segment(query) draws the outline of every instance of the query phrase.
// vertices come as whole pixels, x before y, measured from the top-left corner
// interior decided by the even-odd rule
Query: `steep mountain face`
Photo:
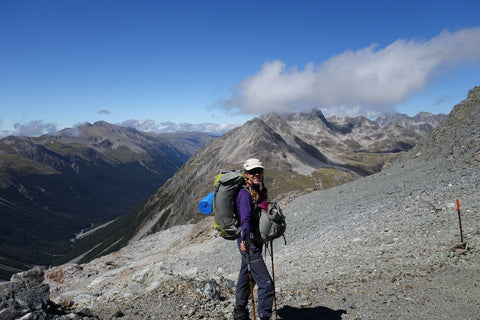
[[[213,137],[197,133],[159,136],[140,132],[134,129],[116,126],[103,122],[97,122],[70,129],[61,130],[58,134],[38,137],[6,137],[0,141],[0,209],[2,221],[0,228],[0,268],[2,276],[7,276],[12,272],[27,268],[32,264],[50,264],[70,250],[72,245],[70,240],[83,229],[98,225],[124,214],[161,186],[201,146]]]
[[[203,217],[198,211],[197,203],[212,190],[214,178],[220,171],[240,169],[243,160],[250,157],[259,157],[266,165],[266,183],[269,188],[270,199],[287,202],[296,196],[320,189],[327,189],[380,171],[385,165],[389,165],[399,154],[412,148],[426,133],[418,134],[413,130],[396,124],[382,126],[363,117],[351,118],[332,118],[327,120],[319,110],[306,113],[300,113],[283,115],[271,114],[256,118],[218,138],[210,142],[187,161],[185,165],[141,206],[129,213],[131,222],[134,218],[137,223],[132,241],[142,238],[146,235],[175,225],[197,221]]]
[[[469,91],[467,99],[456,105],[446,119],[442,122],[442,126],[435,129],[426,139],[421,141],[411,152],[405,155],[402,159],[420,158],[428,161],[440,158],[444,160],[445,166],[455,166],[462,167],[469,163],[478,163],[480,160],[479,147],[480,149],[480,88],[478,86]]]

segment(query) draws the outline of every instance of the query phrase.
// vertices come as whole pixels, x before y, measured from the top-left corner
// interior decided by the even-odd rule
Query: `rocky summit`
[[[471,90],[466,100],[458,104],[442,123],[420,143],[385,170],[342,185],[296,197],[287,204],[281,203],[287,219],[286,244],[281,240],[274,240],[274,261],[266,257],[267,267],[274,268],[276,292],[276,313],[279,319],[478,319],[480,304],[480,86]],[[195,224],[180,225],[152,234],[117,251],[84,264],[65,264],[45,271],[45,282],[50,288],[50,298],[55,304],[68,306],[73,310],[86,310],[100,319],[232,319],[236,275],[240,265],[240,257],[235,243],[218,237],[213,230],[211,216]],[[2,303],[3,313],[9,307]]]

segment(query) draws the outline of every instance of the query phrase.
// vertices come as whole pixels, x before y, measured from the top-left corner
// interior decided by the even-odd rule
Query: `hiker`
[[[255,241],[252,235],[259,232],[258,227],[259,219],[257,210],[254,208],[269,206],[266,202],[268,198],[268,194],[263,182],[263,165],[261,161],[257,159],[247,159],[243,165],[243,172],[245,179],[246,188],[241,189],[236,198],[236,204],[241,227],[244,231],[238,239],[238,245],[242,258],[236,289],[234,314],[234,320],[246,320],[250,319],[247,307],[250,295],[254,293],[250,286],[249,269],[253,280],[253,284],[258,286],[258,297],[257,312],[261,320],[270,319],[272,312],[272,307],[275,293],[273,282],[262,256],[263,243]],[[250,259],[246,258],[249,253]]]

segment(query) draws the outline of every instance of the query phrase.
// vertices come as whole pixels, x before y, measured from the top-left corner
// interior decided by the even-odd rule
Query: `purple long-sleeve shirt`
[[[249,235],[251,231],[251,227],[250,223],[252,218],[252,212],[253,202],[250,193],[245,189],[241,189],[237,195],[236,200],[237,212],[238,212],[240,224],[242,229],[242,233],[240,239],[243,240],[243,234]]]
[[[238,212],[240,224],[242,228],[242,234],[239,240],[243,240],[243,233],[249,235],[253,232],[257,230],[254,229],[259,227],[257,226],[252,226],[253,214],[252,210],[253,208],[253,201],[251,195],[247,189],[241,189],[237,195],[236,200],[237,212]],[[259,193],[258,187],[254,186],[252,187]],[[262,199],[259,199],[258,203],[262,202]]]

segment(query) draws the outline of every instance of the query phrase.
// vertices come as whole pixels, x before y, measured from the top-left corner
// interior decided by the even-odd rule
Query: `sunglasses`
[[[263,174],[263,169],[259,168],[255,168],[257,169],[253,169],[249,171],[248,172],[247,170],[248,174],[252,175],[259,174]]]

